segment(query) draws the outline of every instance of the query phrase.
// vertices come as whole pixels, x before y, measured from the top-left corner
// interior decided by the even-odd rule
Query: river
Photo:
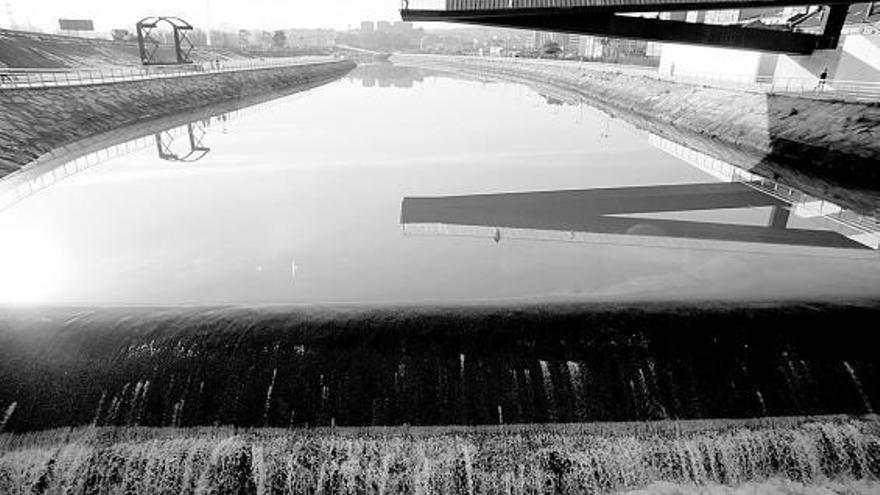
[[[771,182],[764,183],[721,162],[642,131],[581,103],[564,102],[514,83],[490,83],[390,65],[361,66],[344,79],[316,89],[122,143],[55,168],[64,180],[44,181],[0,211],[0,303],[88,306],[210,304],[450,304],[489,302],[838,299],[876,295],[880,282],[876,222]]]

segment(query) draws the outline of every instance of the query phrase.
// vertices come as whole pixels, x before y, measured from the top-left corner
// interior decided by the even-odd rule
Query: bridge
[[[694,11],[813,5],[809,0],[403,0],[401,16],[404,21],[433,22],[448,22],[577,34],[603,36],[796,54],[810,54],[815,50],[836,48],[850,4],[858,2],[828,2],[821,33],[817,34],[782,30],[689,22],[656,18],[658,12]]]

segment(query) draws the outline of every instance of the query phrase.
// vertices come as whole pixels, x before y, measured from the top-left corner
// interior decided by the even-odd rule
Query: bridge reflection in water
[[[652,134],[650,142],[723,182],[578,190],[539,191],[438,197],[408,197],[403,199],[400,220],[406,235],[442,235],[491,238],[498,242],[504,239],[521,239],[654,245],[660,247],[679,247],[725,249],[725,242],[748,243],[754,249],[776,245],[821,248],[856,249],[878,249],[880,245],[880,228],[874,220],[743,170]],[[691,220],[648,218],[639,215],[760,207],[770,207],[770,214],[764,226]],[[789,226],[791,215],[810,219],[814,229]]]

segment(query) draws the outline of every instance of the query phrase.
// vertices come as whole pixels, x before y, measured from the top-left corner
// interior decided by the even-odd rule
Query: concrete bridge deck
[[[855,2],[834,0],[836,1],[812,2],[805,0],[444,0],[403,0],[401,10],[411,15],[441,17],[445,20],[460,18],[469,18],[476,15],[487,16],[505,16],[512,15],[529,16],[539,14],[621,13],[628,12],[656,12],[698,10],[742,9],[764,7],[797,6],[820,4],[839,4],[848,5]]]
[[[811,34],[784,30],[745,28],[738,25],[718,25],[620,15],[632,13],[698,10],[738,9],[760,7],[813,5],[809,0],[445,0],[404,0],[401,10],[402,20],[426,22],[439,21],[502,27],[682,43],[786,53],[808,54],[818,49],[831,49],[836,47],[851,2],[827,2],[829,9],[824,21],[822,34]]]

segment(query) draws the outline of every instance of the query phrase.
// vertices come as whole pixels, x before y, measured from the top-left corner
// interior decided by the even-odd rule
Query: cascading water
[[[272,401],[272,396],[275,384],[277,377],[277,367],[273,369],[272,378],[267,390],[266,398],[264,408],[264,421],[263,419],[264,426],[268,426],[269,422],[269,415],[271,407]]]
[[[877,493],[880,470],[880,432],[876,423],[849,420],[801,421],[776,420],[759,422],[680,422],[544,427],[508,427],[501,433],[494,427],[466,432],[438,429],[416,429],[409,431],[305,431],[288,434],[282,430],[235,431],[221,428],[196,430],[88,429],[73,431],[53,431],[25,436],[0,435],[0,493],[91,493],[276,494],[483,494],[618,493],[664,483],[677,487],[674,493],[705,493],[707,486],[743,487],[743,493],[766,493],[760,488],[782,483],[792,493],[821,493],[829,487],[841,487],[853,494]]]
[[[616,421],[872,413],[880,395],[880,365],[868,334],[847,330],[846,320],[864,316],[826,311],[821,318],[808,309],[701,310],[699,325],[679,315],[685,311],[661,308],[650,314],[615,308],[574,314],[548,322],[541,313],[515,315],[516,321],[482,315],[454,317],[416,332],[397,331],[400,327],[418,328],[431,317],[365,316],[369,332],[349,318],[338,321],[282,311],[180,310],[118,318],[111,313],[45,320],[22,317],[9,332],[0,327],[0,404],[18,403],[18,411],[7,420],[6,430],[21,431],[74,426],[207,426],[225,423],[242,427],[339,426],[498,424],[501,410],[505,424],[592,421]],[[22,336],[30,334],[54,343],[50,353]],[[838,330],[833,346],[823,336],[832,322]],[[370,318],[389,319],[387,326],[370,323]],[[40,406],[53,403],[65,403],[63,409]],[[86,359],[78,354],[82,348],[92,349]]]
[[[548,361],[540,360],[539,365],[543,382],[543,388],[547,405],[548,403],[547,410],[548,417],[551,422],[557,421],[557,416],[556,401],[552,375],[551,374]]]
[[[17,402],[12,402],[6,409],[3,415],[2,420],[0,420],[0,434],[4,431],[5,427],[9,420],[15,412],[17,406]]]
[[[880,398],[880,363],[868,336],[853,323],[876,314],[795,306],[743,309],[661,308],[592,308],[549,318],[541,311],[408,315],[371,312],[340,318],[281,310],[168,310],[121,316],[112,313],[5,318],[0,333],[0,405],[7,408],[0,426],[9,432],[0,437],[0,493],[53,492],[106,493],[161,491],[175,493],[609,493],[646,488],[653,482],[734,486],[778,480],[803,484],[844,483],[850,493],[861,493],[851,483],[874,483],[880,474],[880,445],[876,419],[769,420],[773,416],[866,414]],[[644,422],[666,419],[767,418],[750,421]],[[350,429],[350,427],[407,425],[397,429]],[[833,343],[824,337],[830,324],[837,328]],[[590,423],[577,426],[546,426],[542,423]],[[214,424],[262,430],[210,428]]]
[[[580,364],[572,361],[566,361],[566,367],[568,371],[570,383],[572,388],[575,402],[575,410],[576,420],[581,421],[585,416],[585,407],[584,386],[582,373]]]
[[[867,394],[866,394],[861,382],[855,370],[849,362],[845,361],[844,360],[843,365],[851,379],[853,384],[857,390],[860,397],[864,405],[866,414],[874,414],[874,410],[872,406],[871,401]]]

